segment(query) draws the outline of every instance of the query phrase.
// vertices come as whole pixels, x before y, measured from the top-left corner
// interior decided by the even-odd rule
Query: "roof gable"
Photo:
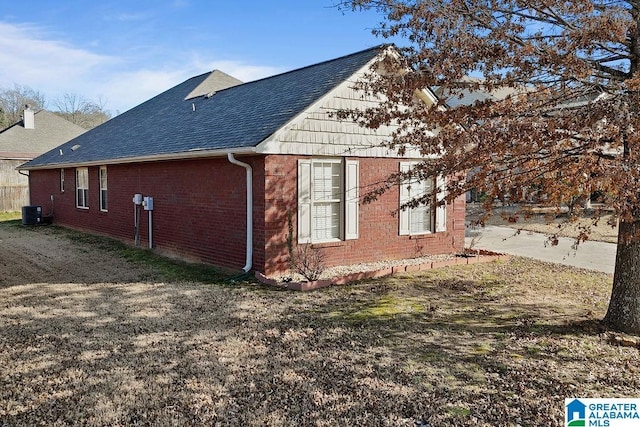
[[[221,90],[242,84],[243,82],[219,70],[215,70],[209,74],[207,78],[200,83],[197,87],[186,96],[185,100],[187,100],[202,96],[211,96]]]
[[[200,96],[186,100],[184,99],[211,77],[212,73],[196,76],[143,103],[24,165],[25,169],[81,164],[95,164],[185,157],[225,150],[254,151],[255,147],[316,101],[370,62],[382,51],[383,47],[379,46],[346,56],[267,78],[223,89],[210,96]],[[76,145],[80,146],[74,150],[70,148]]]

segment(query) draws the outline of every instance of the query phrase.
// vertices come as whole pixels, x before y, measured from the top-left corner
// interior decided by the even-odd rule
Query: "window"
[[[298,169],[298,239],[300,243],[337,241],[338,240],[354,239],[358,238],[358,162],[352,160],[328,159],[299,160]]]
[[[311,201],[312,211],[311,215],[312,219],[312,236],[318,241],[337,239],[341,238],[340,222],[342,203],[342,184],[341,163],[333,162],[312,162],[312,179],[311,186],[312,196]]]
[[[436,200],[441,200],[445,197],[443,191],[439,191],[432,202],[428,205],[422,204],[416,207],[410,207],[400,211],[399,216],[400,223],[399,230],[399,235],[408,235],[427,234],[437,232],[446,231],[446,205],[436,206]],[[434,192],[434,186],[437,185],[439,190],[444,188],[444,180],[438,176],[438,179],[431,178],[420,181],[415,180],[405,181],[400,187],[400,206],[414,199],[419,198]],[[418,163],[416,162],[400,162],[400,172],[407,172]]]
[[[64,193],[65,189],[65,171],[63,167],[61,170],[60,168],[60,192],[63,193]]]
[[[100,202],[100,210],[105,212],[108,210],[107,203],[107,166],[102,166],[99,170],[99,176],[100,192],[99,196]]]
[[[76,206],[79,208],[88,209],[88,193],[89,187],[88,174],[88,170],[85,166],[85,168],[76,168]]]
[[[409,209],[409,222],[410,234],[417,234],[434,232],[435,216],[435,208],[434,210],[435,197],[428,206],[425,204],[415,207]],[[423,181],[411,184],[408,189],[409,198],[421,197],[433,192],[434,178],[430,178]]]

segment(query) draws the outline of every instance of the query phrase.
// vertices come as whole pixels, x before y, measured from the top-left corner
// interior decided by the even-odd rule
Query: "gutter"
[[[253,223],[252,225],[253,216],[252,179],[252,169],[250,165],[239,161],[235,158],[233,153],[229,152],[227,155],[229,162],[235,165],[245,168],[246,172],[246,248],[246,262],[243,268],[244,273],[245,272],[251,271],[253,254]]]
[[[230,153],[241,154],[253,154],[257,151],[255,147],[246,147],[248,148],[224,149],[193,149],[183,152],[121,158],[72,162],[51,162],[44,165],[32,166],[25,167],[22,165],[15,169],[24,170],[45,170],[50,169],[108,165],[138,163],[161,161],[170,161],[185,160],[214,157],[224,156]]]

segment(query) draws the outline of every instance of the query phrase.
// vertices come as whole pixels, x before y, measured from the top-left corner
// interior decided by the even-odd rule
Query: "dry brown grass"
[[[635,397],[640,386],[640,357],[636,349],[608,345],[598,322],[605,310],[612,276],[515,258],[511,262],[450,268],[307,293],[279,291],[254,284],[216,285],[169,280],[144,264],[125,261],[115,252],[41,229],[29,230],[0,226],[1,247],[12,251],[0,253],[0,426],[47,425],[126,426],[130,425],[311,426],[412,426],[419,420],[434,426],[562,425],[564,398],[572,396]],[[13,260],[25,255],[37,258],[37,276],[23,270],[30,264]],[[47,257],[30,249],[36,243],[67,257]],[[71,259],[78,270],[60,267],[64,259]],[[94,281],[83,266],[91,263]]]

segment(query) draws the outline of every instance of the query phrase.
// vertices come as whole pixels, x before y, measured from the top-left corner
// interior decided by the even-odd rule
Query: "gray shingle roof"
[[[34,118],[34,129],[24,129],[23,120],[0,132],[0,158],[7,159],[31,159],[87,131],[79,126],[53,113],[43,110],[35,113]]]
[[[239,85],[219,91],[210,97],[206,96],[185,100],[186,96],[209,77],[211,72],[191,78],[51,151],[23,165],[24,169],[81,164],[95,164],[158,156],[167,156],[179,158],[181,154],[197,151],[233,149],[254,147],[271,135],[325,94],[363,67],[383,50],[383,46],[378,46],[357,53],[260,80]]]

